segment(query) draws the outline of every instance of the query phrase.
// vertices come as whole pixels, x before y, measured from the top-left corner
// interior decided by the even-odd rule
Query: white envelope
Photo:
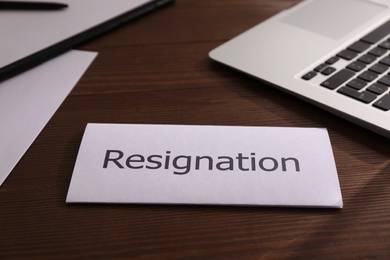
[[[286,206],[309,207],[330,207],[341,208],[343,204],[337,173],[327,129],[304,128],[256,127],[220,126],[147,125],[113,124],[88,124],[80,147],[66,202],[107,203],[199,204],[216,205]]]

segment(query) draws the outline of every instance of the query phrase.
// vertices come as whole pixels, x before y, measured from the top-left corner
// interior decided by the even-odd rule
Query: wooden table
[[[203,259],[390,259],[390,141],[382,137],[255,80],[215,63],[208,58],[208,52],[225,41],[295,3],[300,0],[178,0],[174,4],[80,46],[84,50],[96,51],[100,54],[0,188],[0,259],[24,258],[31,259],[85,258],[96,259],[128,258],[155,259],[194,258]],[[106,123],[212,125],[313,127],[328,128],[337,165],[344,203],[343,210],[289,208],[194,206],[127,205],[66,205],[65,200],[83,131],[88,122]]]

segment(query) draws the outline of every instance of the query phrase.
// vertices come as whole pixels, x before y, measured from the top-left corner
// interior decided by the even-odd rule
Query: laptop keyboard
[[[337,92],[363,103],[372,105],[374,107],[384,111],[390,111],[390,40],[390,20],[384,24],[333,57],[324,62],[302,76],[302,79],[309,81],[316,77],[319,73],[326,77],[320,84],[321,86]],[[335,65],[341,60],[348,61],[345,67],[339,68]]]

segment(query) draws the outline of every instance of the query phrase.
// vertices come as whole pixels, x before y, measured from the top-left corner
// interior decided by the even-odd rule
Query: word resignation
[[[205,169],[209,170],[228,171],[257,172],[261,171],[266,172],[282,171],[283,172],[300,172],[300,163],[297,158],[289,157],[276,158],[270,157],[257,157],[255,153],[250,153],[250,155],[245,155],[242,153],[238,153],[236,157],[222,156],[213,157],[209,156],[173,155],[170,151],[166,151],[165,155],[159,155],[157,154],[145,156],[140,154],[125,155],[121,150],[106,150],[103,166],[104,169],[113,167],[121,169],[129,168],[130,169],[145,169],[154,170],[161,169],[172,170],[173,174],[183,175],[195,170]]]

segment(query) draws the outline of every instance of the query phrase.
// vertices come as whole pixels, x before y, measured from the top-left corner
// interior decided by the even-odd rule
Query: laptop
[[[0,81],[4,80],[35,66],[82,43],[110,30],[124,23],[135,19],[147,13],[174,1],[172,0],[59,0],[59,2],[69,5],[67,8],[59,10],[0,10],[0,35],[2,36],[0,46],[1,50],[0,61]],[[41,0],[38,2],[52,2],[49,0]]]
[[[279,13],[211,51],[209,56],[214,60],[270,84],[316,105],[384,136],[390,138],[390,0],[305,0],[290,8]]]

